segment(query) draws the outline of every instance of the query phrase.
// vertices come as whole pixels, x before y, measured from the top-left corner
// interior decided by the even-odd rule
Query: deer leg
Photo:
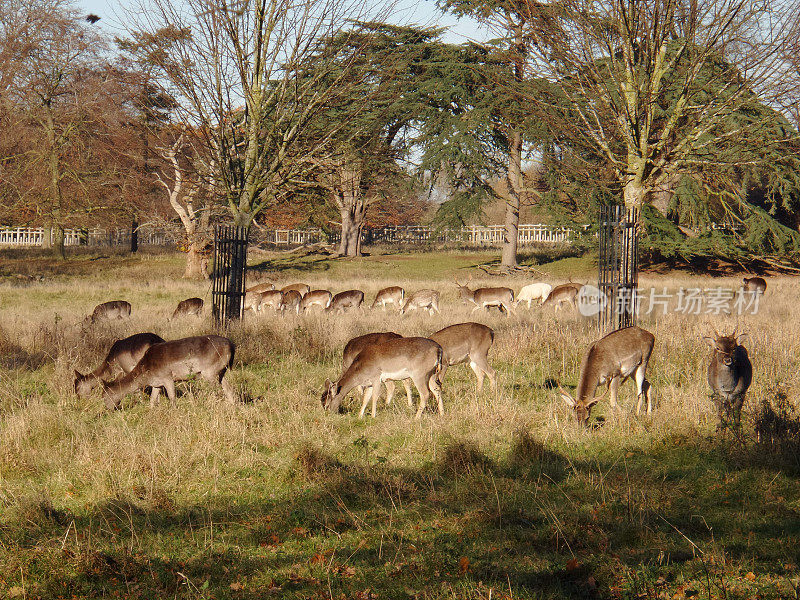
[[[386,406],[390,405],[393,399],[395,388],[395,382],[391,380],[385,380],[386,392]]]
[[[439,415],[444,415],[444,410],[441,391],[441,383],[438,378],[435,371],[428,381],[428,386],[437,402],[438,406]]]
[[[479,392],[482,391],[484,378],[485,376],[483,371],[474,361],[470,361],[469,365],[475,374],[477,379],[477,387]]]
[[[474,364],[488,376],[493,390],[495,393],[497,389],[496,376],[496,371],[489,365],[487,356],[476,356],[475,361],[470,363],[470,366],[475,370]]]
[[[161,390],[161,386],[154,386],[151,388],[150,403],[150,408],[154,407],[158,402],[160,396]]]
[[[362,403],[362,406],[359,413],[359,419],[363,419],[366,409],[371,397],[374,393],[375,387],[373,383],[373,386],[367,387],[365,390]],[[378,382],[378,390],[380,390],[380,382]]]
[[[228,370],[222,370],[218,378],[219,384],[221,385],[224,394],[229,404],[234,404],[236,400],[235,393],[231,385],[226,376]]]
[[[420,397],[419,406],[416,414],[414,419],[420,419],[426,407],[428,399],[430,395],[428,388],[428,382],[424,380],[420,382],[417,378],[413,378],[414,385],[415,385],[419,393]]]
[[[410,381],[404,378],[403,383],[406,393],[407,398],[408,406],[413,408],[412,390]]]
[[[645,370],[644,365],[640,365],[635,372],[635,379],[637,390],[637,397],[636,416],[640,414],[641,405],[644,398],[645,392],[644,394]],[[648,400],[648,405],[647,414],[650,414],[651,410],[649,403],[649,397]]]
[[[164,387],[168,397],[173,407],[175,405],[176,401],[175,385],[174,380],[170,379],[165,382]]]
[[[620,384],[620,377],[613,377],[609,382],[607,391],[611,392],[610,393],[610,405],[613,409],[617,409],[617,397]]]

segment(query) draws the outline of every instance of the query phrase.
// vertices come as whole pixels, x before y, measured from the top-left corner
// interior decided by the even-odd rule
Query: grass
[[[452,253],[380,254],[353,261],[261,253],[251,260],[256,276],[338,290],[363,288],[369,302],[381,286],[400,283],[410,291],[428,286],[442,290],[442,316],[369,312],[362,315],[250,318],[228,333],[238,345],[232,380],[243,401],[228,407],[220,392],[199,381],[182,384],[175,408],[166,401],[151,409],[143,395],[128,397],[121,412],[108,413],[97,396],[82,401],[71,393],[72,369],[93,369],[114,339],[142,330],[173,338],[212,331],[208,319],[166,323],[178,300],[197,295],[210,300],[208,284],[183,281],[181,257],[168,254],[98,258],[87,254],[61,264],[39,257],[0,255],[0,593],[0,598],[540,598],[796,598],[800,520],[797,448],[774,423],[791,423],[795,402],[798,316],[791,302],[797,283],[792,278],[772,278],[759,314],[740,317],[755,370],[742,437],[715,431],[714,412],[705,382],[706,348],[699,336],[734,328],[734,316],[669,314],[645,317],[642,325],[657,336],[649,371],[657,406],[652,416],[635,418],[630,383],[621,388],[623,411],[615,416],[601,400],[593,430],[580,429],[553,389],[555,381],[574,388],[583,351],[598,334],[591,323],[572,313],[519,309],[513,318],[469,312],[458,304],[452,278],[520,287],[526,279],[490,277],[478,268],[492,262],[490,253]],[[324,414],[319,403],[323,380],[337,376],[343,345],[352,336],[381,329],[417,336],[472,317],[493,327],[497,336],[490,357],[499,375],[499,391],[478,393],[468,368],[450,368],[444,387],[446,415],[427,414],[417,423],[400,394],[373,419],[357,420],[355,399],[343,415]],[[525,257],[554,282],[589,280],[594,272],[590,259]],[[81,321],[97,302],[120,298],[133,303],[132,320],[88,328]],[[643,275],[641,287],[736,287],[739,278]],[[778,401],[791,405],[769,427],[780,443],[756,438],[753,432],[765,406]],[[43,275],[38,282],[18,275]]]

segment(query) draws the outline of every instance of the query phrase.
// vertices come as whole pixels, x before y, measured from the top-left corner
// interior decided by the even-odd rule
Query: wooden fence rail
[[[131,245],[131,228],[106,229],[98,228],[84,229],[64,229],[65,246],[76,247],[81,246],[100,247]],[[55,242],[55,233],[52,229],[24,227],[0,227],[0,247],[40,247],[45,246],[45,237],[49,232],[51,244]],[[174,238],[166,231],[148,227],[141,227],[137,229],[138,245],[165,245],[175,242]]]

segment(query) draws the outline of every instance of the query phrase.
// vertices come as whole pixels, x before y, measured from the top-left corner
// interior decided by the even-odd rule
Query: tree
[[[347,91],[347,65],[359,51],[356,47],[349,56],[320,55],[318,41],[330,38],[350,18],[360,17],[365,5],[348,0],[300,0],[238,0],[233,6],[222,0],[188,0],[180,4],[165,0],[153,0],[134,15],[135,25],[123,47],[155,66],[166,90],[179,104],[178,114],[181,121],[199,134],[204,146],[201,153],[212,158],[216,168],[217,188],[223,192],[235,224],[247,227],[260,211],[284,198],[292,182],[304,175],[307,166],[298,150],[300,136],[319,111]],[[313,152],[333,136],[341,124],[333,124],[309,151]],[[326,78],[328,86],[317,85]]]
[[[708,3],[679,0],[566,0],[551,4],[526,0],[524,8],[528,15],[524,30],[529,54],[528,73],[547,80],[556,90],[551,95],[529,96],[526,101],[547,118],[553,139],[563,148],[583,149],[599,157],[610,170],[626,206],[639,208],[653,201],[654,194],[681,175],[710,164],[743,165],[761,154],[756,147],[741,151],[759,136],[753,134],[775,122],[775,113],[769,110],[754,118],[737,119],[757,99],[766,106],[782,106],[788,101],[780,82],[789,65],[780,57],[784,47],[794,39],[798,16],[795,3],[776,0],[724,0]],[[795,134],[785,131],[784,142]]]

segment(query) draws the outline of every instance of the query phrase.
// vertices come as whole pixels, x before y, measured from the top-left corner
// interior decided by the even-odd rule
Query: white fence
[[[459,228],[438,229],[428,226],[407,226],[387,227],[376,229],[364,229],[362,233],[362,242],[366,244],[376,243],[405,244],[448,243],[458,243],[471,246],[482,246],[491,247],[502,246],[505,228],[501,224],[489,226],[470,226]],[[328,237],[321,229],[300,230],[296,229],[272,229],[261,232],[261,241],[280,246],[296,246],[326,241],[338,243],[341,235],[337,231]],[[542,224],[521,224],[518,229],[518,243],[523,246],[535,243],[557,244],[562,243],[570,243],[575,232],[573,229]]]
[[[65,246],[112,246],[129,244],[131,239],[131,229],[109,229],[94,228],[90,229],[64,229]],[[15,227],[13,228],[0,228],[0,247],[44,247],[45,236],[49,233],[51,245],[55,242],[55,231],[51,229],[23,227]],[[147,227],[140,227],[137,231],[138,244],[143,245],[164,245],[172,241],[167,232]]]

